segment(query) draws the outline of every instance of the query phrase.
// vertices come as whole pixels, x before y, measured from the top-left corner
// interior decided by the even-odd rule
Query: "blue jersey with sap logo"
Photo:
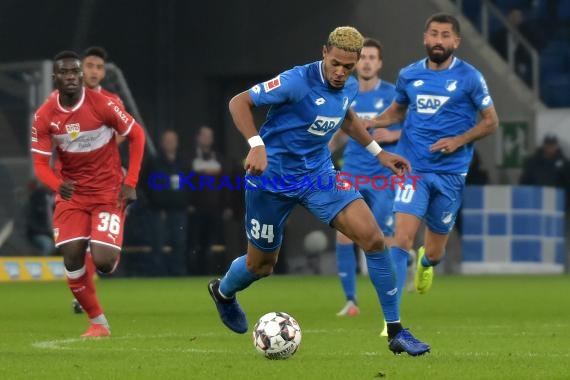
[[[457,174],[467,173],[473,154],[473,143],[467,144],[451,154],[444,154],[440,152],[430,152],[430,146],[442,138],[460,135],[470,129],[476,124],[477,112],[491,106],[493,102],[489,94],[485,80],[481,73],[468,63],[454,57],[450,66],[443,70],[432,70],[427,67],[426,58],[414,63],[401,70],[396,86],[396,102],[403,105],[408,105],[408,110],[398,147],[398,151],[411,162],[411,166],[417,171]]]
[[[302,66],[295,67],[266,82],[253,86],[248,92],[255,106],[272,105],[259,132],[266,146],[268,166],[263,175],[271,178],[276,177],[280,178],[293,176],[301,179],[305,176],[318,175],[318,171],[323,168],[329,169],[333,166],[327,144],[334,133],[341,125],[352,102],[356,96],[358,89],[357,81],[353,77],[349,78],[342,89],[336,89],[330,86],[323,76],[322,60]]]
[[[378,159],[370,154],[362,145],[352,138],[349,137],[344,153],[344,163],[343,170],[352,174],[359,175],[370,175],[368,176],[382,175],[389,176],[393,174],[391,170],[379,164]],[[360,118],[371,119],[384,111],[392,102],[396,94],[394,85],[388,82],[383,81],[379,81],[377,85],[373,90],[364,92],[359,92],[351,107],[358,115]],[[381,144],[382,148],[395,153],[397,142],[387,144]],[[391,130],[401,130],[401,124],[394,124],[387,129]],[[370,130],[371,135],[374,130]]]

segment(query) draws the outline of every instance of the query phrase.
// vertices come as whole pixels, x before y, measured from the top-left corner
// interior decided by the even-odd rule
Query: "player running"
[[[424,239],[425,249],[420,247],[415,280],[416,289],[421,295],[429,290],[433,281],[433,267],[442,260],[450,232],[454,224],[462,199],[466,176],[473,154],[473,142],[494,133],[498,127],[498,117],[484,78],[480,72],[471,65],[455,56],[454,52],[460,45],[460,25],[455,17],[445,14],[437,14],[430,17],[425,24],[424,43],[428,56],[400,70],[396,86],[397,96],[389,108],[372,122],[373,126],[384,127],[404,121],[401,138],[398,144],[398,152],[409,158],[415,174],[422,176],[415,186],[407,181],[404,190],[398,190],[394,201],[395,223],[395,244],[390,248],[392,257],[400,257],[394,264],[399,268],[405,267],[407,254],[411,247],[420,224],[424,219],[427,226]],[[405,270],[398,269],[397,273],[406,274]],[[477,121],[478,112],[482,118]],[[397,282],[406,281],[400,277]]]
[[[101,83],[106,76],[106,71],[105,64],[108,58],[108,54],[104,48],[97,46],[88,47],[84,52],[82,62],[83,82],[86,87],[98,92],[112,100],[122,107],[124,107],[122,100],[118,95],[102,87]],[[95,272],[95,267],[88,245],[85,258],[86,269],[88,276],[94,276]],[[75,299],[72,300],[72,309],[76,314],[80,314],[84,311],[79,302]],[[125,138],[115,133],[115,138],[118,144],[123,142]]]
[[[141,127],[117,102],[83,86],[80,57],[72,51],[63,51],[54,57],[53,74],[57,94],[49,98],[35,113],[31,133],[31,142],[35,172],[40,181],[57,193],[53,224],[56,247],[63,257],[68,286],[89,317],[90,325],[83,337],[101,337],[110,335],[110,327],[97,298],[93,279],[86,274],[85,259],[86,246],[90,244],[93,260],[100,273],[109,274],[116,269],[122,244],[124,215],[126,204],[136,199],[135,187],[137,183],[144,149],[145,136]],[[127,174],[123,175],[117,145],[114,138],[115,131],[129,140],[129,168]],[[54,143],[61,165],[60,177],[49,167],[49,159],[52,153]]]
[[[406,352],[412,355],[420,355],[430,350],[430,346],[420,341],[401,325],[397,299],[398,291],[390,257],[381,231],[378,227],[369,208],[354,188],[345,189],[340,186],[331,186],[327,190],[305,186],[307,177],[314,184],[336,176],[327,146],[332,135],[339,128],[364,146],[379,162],[400,175],[409,170],[408,162],[401,157],[382,150],[366,130],[354,111],[349,108],[358,93],[358,83],[351,75],[358,61],[364,39],[357,30],[351,27],[338,27],[331,33],[322,51],[323,59],[303,66],[298,66],[235,96],[230,102],[230,111],[237,128],[248,141],[251,148],[245,162],[245,168],[250,175],[262,177],[249,179],[246,188],[246,231],[249,242],[246,255],[236,258],[222,279],[214,279],[209,283],[208,288],[224,324],[234,332],[245,333],[248,328],[247,319],[236,298],[236,294],[261,278],[271,274],[276,263],[283,237],[283,227],[291,211],[297,204],[301,204],[321,220],[337,229],[361,247],[366,253],[369,275],[378,295],[388,326],[389,349],[395,353]],[[252,108],[264,105],[271,105],[266,121],[258,132],[254,122]]]
[[[390,105],[395,96],[395,85],[381,79],[379,75],[383,65],[382,47],[379,41],[371,38],[365,38],[359,61],[356,66],[356,74],[359,85],[359,92],[351,106],[360,118],[370,119],[378,115]],[[346,298],[346,304],[336,315],[341,316],[355,316],[360,313],[357,301],[356,288],[356,272],[357,262],[354,243],[341,232],[337,232],[336,251],[337,266],[339,278]],[[372,212],[385,237],[387,245],[391,246],[391,238],[393,234],[393,207],[394,191],[389,184],[382,191],[377,188],[383,186],[383,180],[379,180],[373,185],[371,180],[367,183],[359,184],[359,191]],[[361,176],[371,179],[376,177],[388,180],[392,174],[388,168],[378,165],[378,161],[355,140],[349,137],[344,151],[342,173],[349,173],[352,177]],[[389,128],[372,130],[375,134],[374,139],[381,144],[383,149],[394,153],[401,131],[401,124],[395,124]],[[329,147],[333,150],[338,149],[341,141],[346,140],[341,128],[332,138]]]

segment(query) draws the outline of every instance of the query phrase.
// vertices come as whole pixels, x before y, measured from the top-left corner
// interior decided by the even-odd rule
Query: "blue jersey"
[[[358,115],[360,118],[371,119],[381,113],[391,104],[394,99],[396,94],[394,85],[385,81],[379,81],[377,85],[373,90],[364,92],[359,92],[351,107]],[[352,138],[350,136],[344,152],[344,163],[343,170],[355,175],[370,175],[368,176],[382,175],[389,176],[393,174],[391,170],[379,164],[378,159],[370,154],[362,145]],[[395,152],[397,143],[396,142],[388,144],[382,144],[382,148],[390,152]],[[394,124],[387,129],[391,130],[401,130],[401,124]],[[370,130],[371,134],[374,131]]]
[[[400,71],[396,87],[396,103],[409,106],[398,148],[398,151],[410,161],[412,168],[416,171],[456,174],[467,173],[473,154],[473,143],[466,144],[450,155],[439,152],[430,152],[430,146],[442,138],[460,135],[470,129],[476,124],[477,112],[491,106],[493,102],[489,94],[484,77],[471,65],[455,57],[450,66],[443,70],[432,70],[428,68],[425,59],[413,63]]]
[[[255,106],[272,105],[259,132],[266,146],[268,166],[263,175],[272,178],[315,176],[322,168],[330,169],[333,165],[328,147],[328,143],[334,133],[343,122],[349,107],[358,93],[358,83],[353,77],[349,78],[342,89],[336,89],[330,86],[323,75],[321,60],[302,66],[297,66],[268,81],[254,86],[248,92]]]

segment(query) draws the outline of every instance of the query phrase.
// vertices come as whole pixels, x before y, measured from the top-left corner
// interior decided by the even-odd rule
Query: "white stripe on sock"
[[[104,314],[100,314],[99,316],[90,319],[90,322],[94,324],[99,324],[104,326],[110,329],[108,322]]]
[[[77,279],[83,276],[86,272],[86,267],[84,264],[84,266],[77,270],[73,271],[68,271],[65,267],[65,273],[68,279]]]

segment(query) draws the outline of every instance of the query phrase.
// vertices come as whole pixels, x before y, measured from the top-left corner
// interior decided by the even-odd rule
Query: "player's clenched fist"
[[[120,191],[119,196],[118,203],[118,207],[125,207],[136,200],[137,198],[136,192],[135,188],[125,184],[123,184]]]
[[[64,200],[71,200],[74,190],[75,192],[75,187],[72,181],[65,181],[60,185],[59,189],[59,193]]]
[[[245,161],[244,167],[247,172],[252,175],[261,175],[267,166],[267,159],[266,150],[264,146],[256,146],[258,147],[251,148]]]
[[[381,164],[387,167],[391,170],[397,175],[403,175],[411,171],[411,166],[408,160],[396,154],[391,153],[384,150],[379,153],[377,157]]]

